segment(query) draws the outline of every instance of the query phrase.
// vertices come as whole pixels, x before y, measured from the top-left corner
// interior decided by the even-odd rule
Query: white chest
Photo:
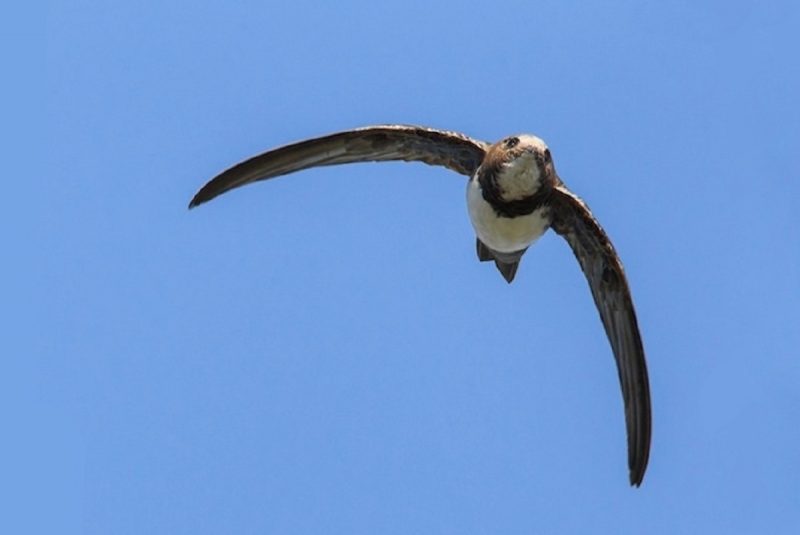
[[[470,218],[477,235],[485,245],[498,252],[514,252],[527,248],[532,244],[547,230],[549,223],[548,208],[544,207],[536,210],[530,214],[511,218],[498,216],[490,204],[484,200],[478,180],[473,179],[469,181],[467,189],[467,202]]]

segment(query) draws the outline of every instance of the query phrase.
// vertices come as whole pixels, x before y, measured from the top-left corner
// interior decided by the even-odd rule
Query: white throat
[[[503,167],[498,174],[497,178],[497,182],[502,192],[503,199],[507,201],[516,200],[532,195],[538,190],[541,184],[541,178],[539,168],[533,154],[529,153],[525,153]]]

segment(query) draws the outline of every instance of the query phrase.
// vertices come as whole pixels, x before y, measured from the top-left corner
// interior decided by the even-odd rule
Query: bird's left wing
[[[471,176],[483,160],[488,144],[457,133],[416,126],[394,125],[384,125],[359,128],[299,142],[271,150],[242,162],[225,171],[204,185],[189,203],[190,209],[234,188],[254,182],[271,178],[313,167],[360,162],[400,160],[405,161],[419,161],[432,165],[440,165],[464,175]]]
[[[610,240],[585,203],[562,184],[558,184],[553,190],[552,205],[553,229],[569,243],[586,277],[615,357],[624,401],[628,442],[628,460],[631,484],[637,486],[641,484],[648,461],[651,435],[651,414],[649,384],[645,356],[630,291],[621,262]]]

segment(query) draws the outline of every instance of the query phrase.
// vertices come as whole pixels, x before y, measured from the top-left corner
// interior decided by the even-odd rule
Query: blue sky
[[[800,88],[797,2],[562,2],[446,3],[408,2],[331,2],[52,3],[6,36],[9,66],[24,83],[7,86],[13,136],[2,226],[8,257],[2,268],[7,307],[5,370],[2,375],[4,519],[16,533],[796,533],[800,526],[800,243],[798,236]],[[547,140],[562,179],[588,202],[612,238],[626,266],[644,338],[652,386],[654,435],[649,469],[640,490],[628,487],[622,406],[613,359],[583,277],[566,243],[549,233],[528,253],[510,287],[490,265],[478,263],[464,201],[463,177],[420,164],[368,164],[319,169],[238,190],[188,213],[185,206],[197,188],[225,167],[270,147],[351,127],[392,121],[457,130],[490,142],[512,133],[532,132]],[[37,40],[28,58],[23,35]]]

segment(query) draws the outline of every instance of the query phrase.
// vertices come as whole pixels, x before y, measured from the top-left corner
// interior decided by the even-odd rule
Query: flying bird
[[[237,164],[212,179],[199,190],[188,206],[193,208],[237,187],[314,167],[361,162],[390,161],[418,161],[447,168],[468,177],[466,198],[469,215],[476,234],[477,257],[482,262],[493,262],[506,281],[512,283],[523,254],[550,227],[569,244],[585,275],[615,358],[623,397],[627,434],[630,484],[638,487],[642,482],[648,461],[651,435],[651,416],[649,384],[644,352],[631,295],[622,264],[610,240],[585,203],[567,188],[556,173],[550,150],[540,138],[532,135],[512,135],[492,144],[470,138],[460,133],[408,125],[383,125],[364,127],[298,142],[273,149]]]

